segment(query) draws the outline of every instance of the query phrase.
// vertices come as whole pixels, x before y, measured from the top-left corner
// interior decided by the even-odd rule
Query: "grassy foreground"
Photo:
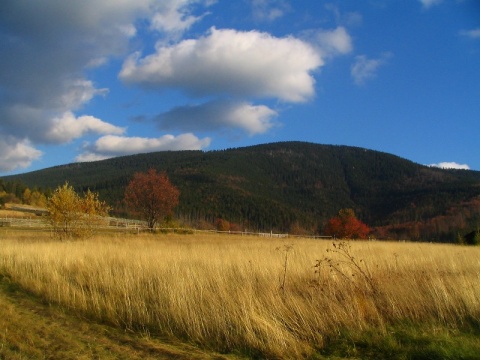
[[[195,359],[200,360],[215,359],[234,360],[233,356],[222,356],[211,351],[205,351],[195,346],[170,339],[163,339],[153,338],[144,333],[134,333],[110,326],[90,321],[78,314],[68,312],[58,306],[46,303],[0,276],[0,360],[50,359],[67,360],[91,359],[114,360],[120,359],[129,360],[144,360],[165,359],[188,360]]]
[[[328,241],[288,239],[279,240],[228,236],[170,235],[117,237],[107,236],[76,242],[57,242],[37,234],[0,234],[0,310],[5,314],[0,314],[0,359],[21,358],[169,358],[222,358],[218,353],[257,358],[310,358],[477,359],[480,352],[480,267],[480,248],[432,244],[363,242],[335,243]],[[40,348],[51,335],[56,332],[57,354],[28,353]],[[67,349],[82,355],[69,357]]]

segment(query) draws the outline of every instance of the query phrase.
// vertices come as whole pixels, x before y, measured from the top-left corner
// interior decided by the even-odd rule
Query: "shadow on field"
[[[65,309],[44,302],[33,294],[26,292],[7,277],[0,275],[0,359],[63,359],[67,360],[88,359],[130,359],[134,360],[161,359],[237,359],[233,356],[225,356],[200,350],[195,346],[169,340],[161,340],[152,338],[145,334],[141,335],[132,333],[101,324],[94,323],[70,313]]]

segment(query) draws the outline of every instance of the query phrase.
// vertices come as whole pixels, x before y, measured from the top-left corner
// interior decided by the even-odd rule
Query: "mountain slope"
[[[356,147],[326,145],[298,142],[284,142],[211,152],[193,151],[161,152],[129,156],[88,163],[77,163],[4,178],[5,181],[20,179],[29,186],[48,187],[53,188],[67,181],[80,190],[90,189],[99,192],[102,198],[120,210],[124,188],[134,173],[152,168],[167,172],[171,180],[181,191],[180,205],[177,211],[180,217],[189,222],[202,221],[212,222],[219,217],[251,229],[288,231],[294,224],[315,231],[323,226],[324,222],[343,208],[353,208],[359,218],[372,226],[385,226],[401,222],[424,221],[444,214],[450,209],[478,197],[480,193],[480,172],[461,170],[446,170],[422,166],[393,155]]]

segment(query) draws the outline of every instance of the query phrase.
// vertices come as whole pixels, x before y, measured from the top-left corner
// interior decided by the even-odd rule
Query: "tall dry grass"
[[[472,321],[480,322],[480,249],[438,244],[357,242],[333,245],[330,241],[308,240],[278,240],[238,237],[161,235],[163,236],[121,238],[107,237],[75,242],[34,241],[9,239],[0,240],[0,273],[50,302],[59,303],[86,316],[133,330],[185,339],[219,351],[240,351],[252,355],[298,358],[307,356],[331,339],[346,331],[355,334],[375,327],[387,330],[390,325],[407,322],[456,327]]]

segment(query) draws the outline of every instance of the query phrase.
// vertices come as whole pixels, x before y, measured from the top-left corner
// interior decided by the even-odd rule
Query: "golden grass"
[[[433,244],[405,243],[355,242],[334,248],[330,241],[291,239],[266,239],[212,235],[156,235],[158,236],[105,237],[75,242],[57,242],[46,239],[25,240],[7,239],[0,240],[0,273],[49,302],[57,303],[91,318],[128,329],[183,339],[217,351],[238,351],[250,355],[296,358],[308,356],[345,331],[354,334],[374,328],[387,330],[389,326],[409,322],[457,328],[471,322],[480,323],[480,248]]]
[[[213,352],[208,352],[195,346],[171,339],[149,337],[142,333],[135,333],[103,324],[89,321],[78,314],[67,312],[60,307],[45,303],[35,297],[28,294],[14,284],[8,282],[0,277],[0,359],[11,360],[39,359],[84,360],[98,359],[105,360],[156,360],[161,359],[190,360],[217,360],[238,359],[238,357],[223,355]]]
[[[15,210],[0,209],[0,219],[9,218],[30,218],[34,216],[34,214],[28,214],[24,212]]]

